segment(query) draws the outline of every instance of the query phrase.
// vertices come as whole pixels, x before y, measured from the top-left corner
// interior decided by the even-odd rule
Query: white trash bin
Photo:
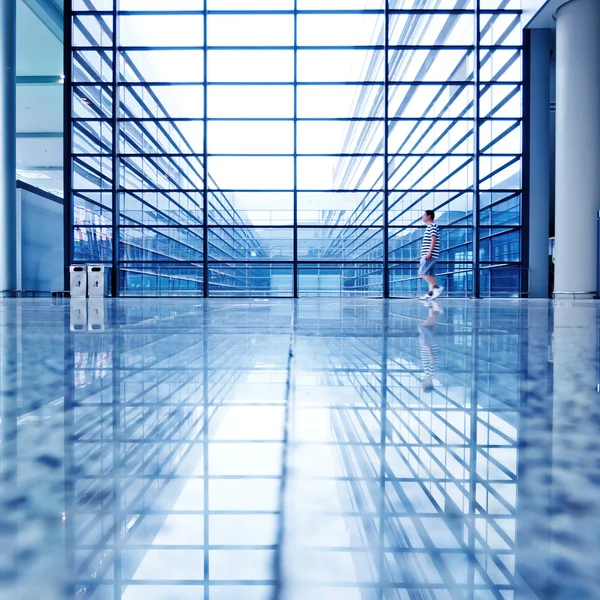
[[[90,298],[88,301],[88,331],[104,331],[105,325],[104,300],[99,298]]]
[[[74,298],[85,298],[87,294],[87,278],[86,267],[82,265],[70,265],[70,295]]]
[[[105,269],[104,265],[91,264],[87,266],[88,297],[93,298],[105,297]]]
[[[70,307],[70,331],[82,331],[86,329],[87,317],[87,299],[76,297],[71,300]]]

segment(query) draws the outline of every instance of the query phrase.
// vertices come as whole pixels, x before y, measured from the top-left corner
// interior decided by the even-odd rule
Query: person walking
[[[419,276],[423,278],[429,285],[429,292],[420,298],[424,300],[429,300],[437,298],[443,291],[443,287],[437,284],[435,273],[436,266],[439,256],[439,227],[434,222],[436,213],[432,210],[426,210],[422,218],[426,226],[425,233],[423,239],[421,253],[421,259],[419,267]]]

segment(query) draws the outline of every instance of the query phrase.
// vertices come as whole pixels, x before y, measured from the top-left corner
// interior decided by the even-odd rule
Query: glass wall
[[[157,0],[71,0],[72,71],[69,75],[72,167],[67,176],[71,197],[72,240],[70,262],[105,262],[112,270],[114,291],[123,296],[414,296],[423,287],[417,275],[425,209],[435,209],[441,232],[440,280],[451,296],[523,295],[521,241],[522,58],[519,0],[173,0],[167,5]]]

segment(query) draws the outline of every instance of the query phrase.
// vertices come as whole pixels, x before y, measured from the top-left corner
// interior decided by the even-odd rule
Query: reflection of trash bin
[[[104,299],[92,298],[88,301],[88,331],[102,331],[105,329],[104,310]]]
[[[77,298],[86,297],[87,291],[87,280],[86,267],[78,265],[70,265],[70,291],[71,297]]]
[[[75,297],[70,304],[70,331],[82,331],[86,329],[87,317],[87,299]]]
[[[104,265],[88,265],[87,268],[88,295],[90,298],[95,297],[104,297],[105,293],[105,270]]]

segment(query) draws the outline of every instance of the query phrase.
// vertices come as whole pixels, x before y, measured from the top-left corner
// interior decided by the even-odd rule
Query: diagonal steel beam
[[[55,37],[62,43],[64,40],[64,13],[62,7],[58,4],[57,0],[23,0],[24,4],[44,23]]]

